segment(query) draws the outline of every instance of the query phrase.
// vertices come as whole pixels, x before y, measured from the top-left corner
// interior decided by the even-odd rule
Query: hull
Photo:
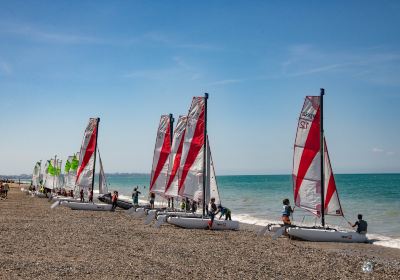
[[[73,210],[78,210],[97,211],[111,211],[112,209],[112,205],[106,204],[94,203],[90,203],[72,202],[62,202],[62,205],[68,207]]]
[[[127,210],[133,207],[133,204],[129,202],[117,199],[117,207],[119,207],[123,209]],[[112,204],[111,198],[111,194],[106,194],[98,196],[98,199],[102,202],[109,204]]]
[[[61,197],[55,196],[57,197],[52,197],[52,201],[56,201],[69,202],[78,202],[81,200],[77,199],[76,199],[72,197]]]
[[[186,217],[171,217],[167,218],[167,223],[175,225],[179,227],[191,229],[208,229],[208,225],[210,221],[210,219],[197,218],[193,217],[194,218]],[[238,230],[239,228],[239,222],[237,221],[221,220],[214,220],[212,227],[213,230]]]
[[[334,242],[357,243],[364,243],[368,241],[368,240],[365,234],[360,234],[356,232],[338,231],[330,229],[319,229],[307,228],[295,227],[291,227],[287,229],[288,235],[302,240],[317,242]]]

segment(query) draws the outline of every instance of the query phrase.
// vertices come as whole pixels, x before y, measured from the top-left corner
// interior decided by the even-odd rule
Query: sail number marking
[[[309,122],[308,122],[304,120],[300,120],[299,124],[299,128],[304,129],[308,129]]]

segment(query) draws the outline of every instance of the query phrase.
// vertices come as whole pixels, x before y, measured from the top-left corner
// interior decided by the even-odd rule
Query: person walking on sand
[[[293,209],[290,205],[290,201],[287,198],[283,200],[283,207],[282,216],[282,220],[285,226],[291,225],[290,215],[293,213]]]
[[[232,220],[231,217],[231,210],[227,208],[220,205],[218,207],[218,211],[220,214],[219,220],[220,218],[221,220],[221,217],[225,215],[225,220]]]
[[[155,195],[155,193],[154,192],[150,192],[150,201],[149,199],[150,204],[150,208],[153,209],[154,209]]]
[[[93,189],[90,189],[89,193],[89,197],[88,198],[90,203],[91,201],[93,204]]]
[[[7,198],[9,189],[10,189],[9,186],[9,184],[8,183],[4,184],[4,186],[5,198]]]
[[[136,206],[138,206],[138,202],[139,194],[142,192],[138,191],[138,187],[135,187],[132,194],[133,205]]]
[[[208,224],[208,229],[212,229],[212,227],[214,220],[215,216],[217,213],[218,209],[215,203],[215,198],[211,198],[210,202],[210,206],[208,212],[209,215],[211,220],[210,221]]]
[[[84,202],[84,194],[83,187],[80,191],[80,202]]]
[[[353,224],[352,224],[349,222],[348,222],[350,226],[354,227],[357,226],[357,228],[356,232],[361,234],[365,234],[367,233],[367,229],[368,225],[366,221],[364,220],[362,214],[358,214],[357,219],[358,217],[358,221],[357,221]]]
[[[118,195],[118,191],[114,191],[112,197],[112,211],[116,211],[115,210],[117,206]]]

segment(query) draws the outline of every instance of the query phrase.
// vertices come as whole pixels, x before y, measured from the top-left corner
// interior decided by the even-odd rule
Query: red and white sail
[[[179,195],[191,199],[198,200],[202,198],[203,174],[204,149],[205,133],[205,97],[194,97],[188,114],[187,123],[183,146],[179,175]]]
[[[299,119],[294,149],[293,170],[293,188],[295,205],[309,211],[319,216],[321,208],[321,177],[320,154],[320,96],[306,96],[304,104]]]
[[[324,190],[325,202],[324,209],[325,207],[324,214],[326,215],[330,215],[343,216],[343,213],[337,191],[334,176],[331,165],[327,147],[325,137],[324,140]]]
[[[318,216],[321,216],[321,155],[320,151],[321,139],[321,134],[320,127],[321,123],[320,108],[320,96],[307,96],[300,114],[297,131],[294,149],[293,170],[293,189],[295,205],[309,211]],[[325,215],[342,215],[342,211],[340,205],[336,189],[334,178],[329,159],[328,152],[325,144],[324,155],[324,173]]]
[[[87,192],[89,188],[92,188],[92,185],[94,173],[95,155],[97,144],[97,139],[98,127],[100,119],[98,118],[90,118],[89,122],[85,131],[83,140],[80,151],[79,165],[76,178],[76,185],[79,189],[83,189]]]
[[[159,124],[154,152],[152,168],[150,184],[150,191],[159,194],[164,194],[165,190],[167,174],[168,170],[169,157],[171,150],[171,127],[170,115],[162,115]]]
[[[187,121],[187,116],[180,116],[174,130],[173,137],[172,146],[169,161],[168,167],[167,178],[165,189],[165,196],[170,197],[178,197],[178,173],[180,165],[182,153],[183,144]]]

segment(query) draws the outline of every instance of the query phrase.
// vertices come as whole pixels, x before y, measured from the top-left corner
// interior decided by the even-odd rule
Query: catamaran
[[[287,234],[291,237],[308,241],[333,242],[367,242],[366,235],[351,231],[339,230],[327,227],[325,221],[325,216],[329,215],[334,216],[340,216],[345,217],[341,206],[331,165],[325,138],[324,136],[323,117],[323,103],[324,89],[321,89],[320,96],[306,96],[304,104],[300,114],[294,148],[293,169],[292,173],[294,200],[296,206],[310,212],[321,219],[321,227],[315,227],[292,226],[287,228]]]
[[[76,176],[75,187],[74,192],[76,196],[82,189],[87,194],[90,190],[94,191],[94,179],[97,148],[98,129],[99,127],[100,118],[91,118],[87,127],[84,134],[84,138],[82,144],[80,152],[79,165]],[[75,210],[109,211],[112,209],[112,205],[108,204],[98,203],[87,203],[67,201],[62,201],[63,205]],[[100,186],[100,191],[104,191],[101,189],[104,185],[103,182]]]
[[[202,203],[202,213],[201,218],[195,217],[174,216],[166,218],[167,222],[174,225],[185,228],[202,229],[208,228],[211,220],[206,216],[206,206],[211,197],[215,198],[217,204],[220,204],[219,195],[216,180],[207,133],[207,106],[208,94],[206,93],[204,97],[194,97],[187,117],[185,133],[183,137],[183,143],[178,176],[178,195],[186,198]],[[223,221],[215,219],[212,225],[212,229],[238,229],[240,224],[236,221]]]

